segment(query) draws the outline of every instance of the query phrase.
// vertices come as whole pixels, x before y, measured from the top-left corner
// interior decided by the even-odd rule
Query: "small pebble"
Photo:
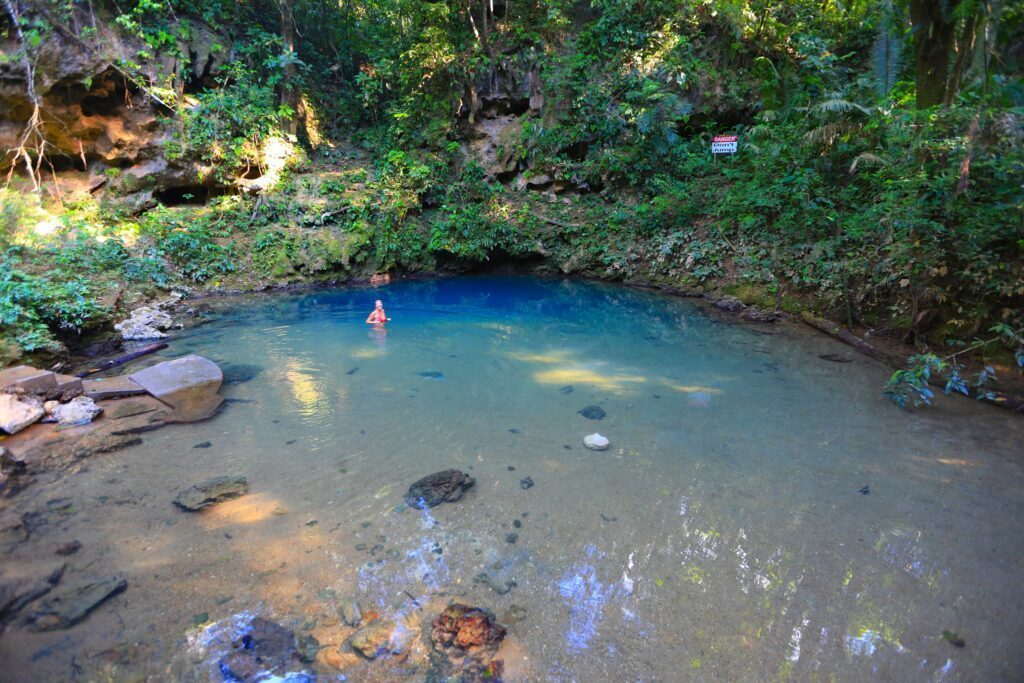
[[[513,526],[516,528],[521,528],[522,524],[523,523],[519,520],[517,519],[513,521]]]
[[[63,544],[56,549],[56,554],[62,556],[67,556],[78,552],[82,546],[80,542],[76,540]]]
[[[358,544],[353,548],[357,551],[364,551],[366,550],[368,546],[364,543],[359,543],[361,544]]]
[[[514,532],[510,532],[506,537],[506,541],[511,544],[515,544],[518,539],[518,534]]]
[[[516,468],[514,466],[508,465],[510,466],[507,466],[508,471],[514,471]]]
[[[193,446],[194,449],[201,448],[210,448],[213,444],[209,441],[204,441]]]
[[[520,480],[520,485],[523,490],[527,490],[535,485],[531,477],[527,477]]]
[[[286,441],[286,445],[291,445],[297,442],[297,439],[293,439]]]

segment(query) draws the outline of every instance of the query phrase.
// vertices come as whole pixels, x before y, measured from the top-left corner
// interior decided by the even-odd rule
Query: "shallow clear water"
[[[64,680],[79,666],[84,679],[217,680],[217,672],[188,645],[194,616],[206,612],[213,622],[247,611],[314,633],[324,645],[341,644],[351,631],[335,617],[340,598],[356,594],[364,608],[390,615],[424,609],[426,622],[451,598],[490,608],[511,624],[505,655],[508,680],[596,681],[759,680],[1015,680],[1021,675],[1024,602],[1024,421],[963,399],[943,399],[935,410],[899,411],[879,397],[886,369],[800,326],[748,326],[707,312],[692,302],[614,286],[486,277],[395,284],[383,289],[330,290],[219,301],[217,320],[177,338],[165,356],[199,353],[252,378],[225,386],[223,394],[238,400],[212,421],[147,433],[141,446],[96,458],[79,474],[26,491],[40,501],[72,496],[78,513],[10,553],[27,560],[75,538],[84,546],[71,562],[74,571],[125,574],[130,588],[70,631],[40,635],[10,630],[0,638],[5,680]],[[410,482],[451,466],[472,474],[477,483],[461,501],[424,512],[404,508],[402,497]],[[170,505],[180,488],[221,474],[245,474],[252,493],[193,516]],[[405,680],[404,663],[376,661],[345,672],[350,680]],[[363,321],[379,296],[393,319],[384,331],[368,330]],[[517,585],[503,595],[473,578],[482,572]],[[608,451],[588,451],[581,440],[596,431],[612,440]],[[599,422],[578,413],[591,404],[607,412]],[[948,629],[967,641],[962,649],[942,639]],[[826,362],[822,353],[846,354],[852,363]]]

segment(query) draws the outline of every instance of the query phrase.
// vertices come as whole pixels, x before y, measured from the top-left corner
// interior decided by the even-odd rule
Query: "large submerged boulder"
[[[163,362],[129,375],[130,380],[173,409],[165,422],[194,422],[212,417],[224,402],[218,392],[223,381],[223,372],[214,362],[197,355],[190,355],[174,360]]]
[[[458,469],[449,469],[429,475],[417,481],[411,485],[405,497],[405,501],[409,506],[420,509],[427,507],[435,507],[445,502],[454,502],[460,499],[465,491],[474,485],[475,479]]]
[[[275,677],[287,672],[300,656],[297,639],[294,632],[279,624],[259,616],[254,617],[242,636],[232,644],[235,649],[220,660],[218,665],[226,680],[241,681],[272,680],[283,680]]]
[[[213,478],[192,486],[178,495],[174,501],[175,505],[187,511],[198,511],[220,502],[240,497],[248,492],[248,482],[244,476],[223,476]]]

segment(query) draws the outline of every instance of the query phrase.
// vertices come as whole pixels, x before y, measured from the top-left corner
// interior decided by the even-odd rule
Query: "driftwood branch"
[[[535,212],[529,211],[529,215],[539,220],[559,227],[568,228],[581,228],[586,227],[581,225],[561,222],[544,216]]]
[[[877,360],[894,369],[905,369],[905,363],[902,358],[881,350],[844,328],[830,321],[817,317],[807,311],[803,311],[800,316],[806,324],[824,333],[849,345],[866,355]],[[977,399],[990,404],[1010,409],[1016,412],[1024,413],[1024,397],[1012,396],[998,392],[987,390],[980,392],[975,387],[968,387],[969,397]],[[944,389],[947,381],[933,375],[929,380],[929,384]]]
[[[154,343],[107,361],[95,367],[83,371],[76,374],[76,377],[83,378],[103,371],[126,363],[142,356],[150,354],[168,347],[168,343],[163,342]]]

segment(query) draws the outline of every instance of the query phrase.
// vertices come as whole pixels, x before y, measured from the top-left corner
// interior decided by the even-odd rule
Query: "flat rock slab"
[[[57,388],[57,379],[55,373],[27,366],[16,366],[5,370],[0,371],[0,391],[40,395],[46,395]]]
[[[236,498],[248,493],[248,486],[247,479],[242,476],[224,476],[213,478],[191,487],[176,497],[174,504],[187,511],[197,511],[220,502]]]
[[[171,407],[173,410],[166,422],[194,422],[212,417],[224,402],[218,392],[223,380],[223,372],[214,362],[197,355],[190,355],[174,360],[166,361],[129,375],[129,379],[141,386],[149,393]]]
[[[50,591],[59,581],[67,564],[62,561],[46,561],[42,562],[3,566],[0,570],[0,626],[14,617],[21,608]]]
[[[458,469],[450,469],[429,475],[415,482],[409,489],[405,497],[406,503],[411,507],[422,509],[426,507],[434,507],[444,502],[454,502],[460,499],[465,491],[474,485],[475,479]]]
[[[68,401],[82,395],[84,391],[83,382],[81,378],[69,375],[55,374],[56,386],[54,392],[49,396],[61,401]]]
[[[109,378],[92,380],[82,380],[83,388],[85,396],[98,400],[145,394],[147,390],[124,375]]]
[[[601,420],[606,416],[606,412],[598,405],[590,405],[576,412],[584,417],[591,420]]]
[[[127,589],[127,582],[124,578],[114,577],[91,580],[72,585],[47,599],[27,617],[26,623],[30,631],[46,631],[69,628],[81,621],[94,609],[106,600]]]
[[[0,395],[0,430],[10,435],[17,433],[41,419],[45,414],[42,404],[38,399],[30,396],[23,397],[5,393]]]
[[[157,405],[138,400],[134,400],[121,403],[118,405],[107,414],[111,419],[121,419],[153,412],[157,409]]]

